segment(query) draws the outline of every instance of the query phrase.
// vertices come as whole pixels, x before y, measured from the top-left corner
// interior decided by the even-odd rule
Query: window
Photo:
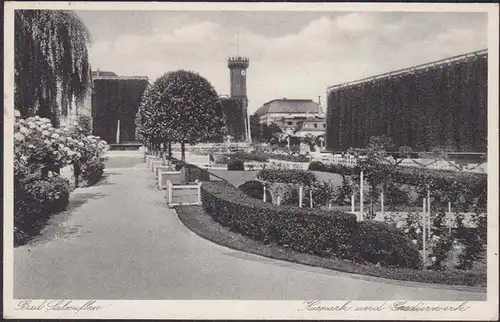
[[[293,122],[289,121],[286,123],[289,125],[293,125]]]
[[[314,128],[318,128],[318,124],[314,124]]]
[[[324,129],[325,127],[326,129],[326,124],[322,124]]]

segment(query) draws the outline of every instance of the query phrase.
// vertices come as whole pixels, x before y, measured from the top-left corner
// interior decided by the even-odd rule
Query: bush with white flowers
[[[108,146],[106,142],[95,136],[86,136],[76,128],[54,128],[49,120],[36,116],[25,119],[16,119],[14,126],[14,147],[15,229],[15,244],[21,243],[22,236],[34,234],[33,228],[41,226],[50,213],[64,209],[68,203],[70,186],[68,181],[59,175],[60,169],[72,164],[78,171],[76,178],[81,182],[80,186],[93,184],[101,177],[104,170],[106,160],[105,156]]]

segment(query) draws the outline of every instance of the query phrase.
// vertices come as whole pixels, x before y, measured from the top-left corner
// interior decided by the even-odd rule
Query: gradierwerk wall
[[[351,147],[364,147],[371,136],[386,134],[394,140],[396,147],[406,145],[412,147],[414,151],[429,151],[435,148],[442,148],[462,152],[485,152],[487,147],[487,66],[488,60],[487,51],[483,50],[427,64],[417,66],[353,82],[329,87],[327,94],[327,149],[331,151],[344,151]]]

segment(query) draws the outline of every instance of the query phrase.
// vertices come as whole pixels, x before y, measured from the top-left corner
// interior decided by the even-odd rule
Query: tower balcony
[[[248,68],[249,64],[249,58],[247,57],[242,57],[238,56],[236,57],[232,57],[228,58],[228,68],[232,69],[233,68],[239,68],[244,69]]]

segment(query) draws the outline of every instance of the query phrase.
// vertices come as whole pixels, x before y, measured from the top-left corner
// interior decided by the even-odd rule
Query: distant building
[[[255,113],[259,118],[260,123],[269,125],[274,123],[283,129],[284,132],[292,136],[302,137],[308,134],[315,136],[323,136],[326,130],[325,115],[319,101],[318,103],[310,99],[290,99],[284,98],[270,101],[261,106]]]
[[[487,49],[473,52],[358,80],[329,87],[327,91],[327,133],[326,137],[327,149],[331,151],[346,151],[350,148],[362,148],[368,144],[370,137],[384,135],[393,139],[395,146],[409,146],[415,151],[431,151],[437,147],[456,152],[487,152],[488,54]]]
[[[228,135],[236,142],[251,142],[249,123],[249,119],[247,111],[248,101],[246,86],[246,70],[249,66],[249,58],[237,56],[239,57],[230,57],[228,60],[228,67],[230,71],[230,97],[220,97],[223,112],[228,131]]]
[[[92,72],[92,84],[91,107],[93,123],[93,134],[99,136],[109,143],[114,143],[135,142],[135,119],[142,97],[143,93],[149,84],[148,78],[144,76],[119,76],[112,72],[96,70]]]

